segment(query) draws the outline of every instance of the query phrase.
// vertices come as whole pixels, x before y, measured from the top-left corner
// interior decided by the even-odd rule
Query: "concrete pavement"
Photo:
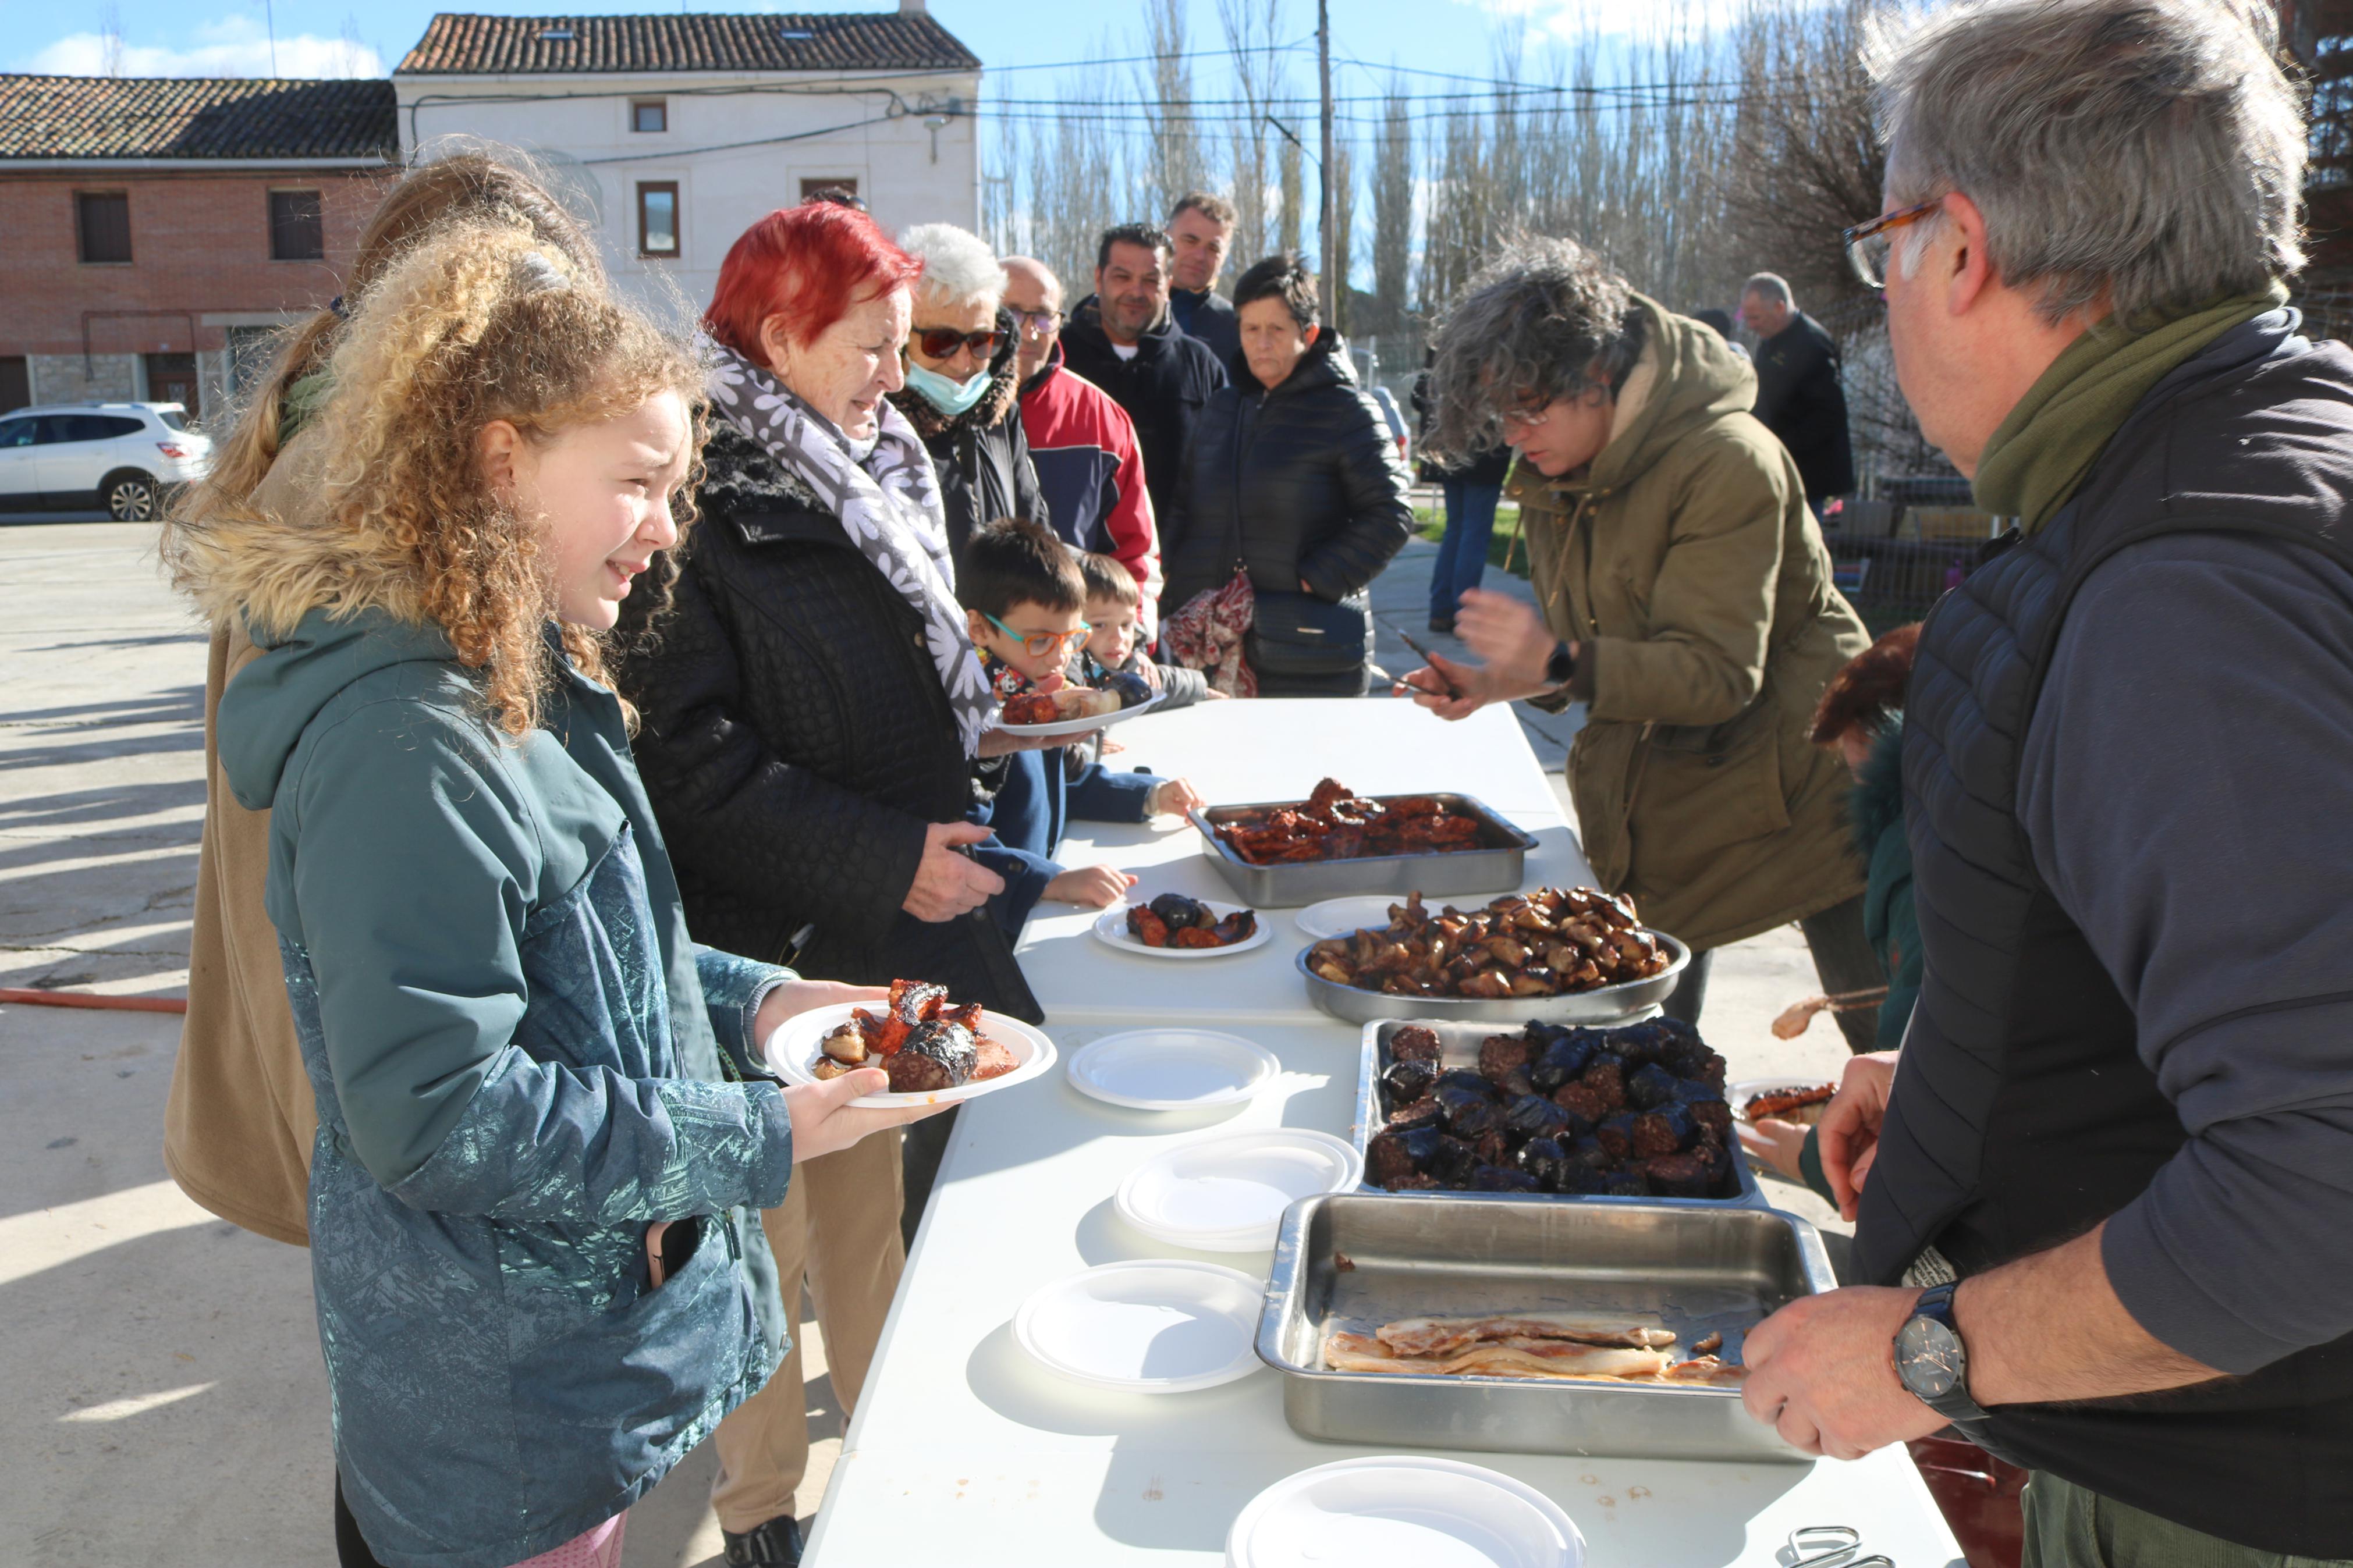
[[[8,1327],[0,1446],[17,1458],[16,1484],[0,1491],[0,1563],[55,1568],[154,1563],[196,1568],[332,1563],[326,1404],[303,1254],[215,1219],[177,1193],[160,1163],[162,1116],[180,1026],[175,1016],[1,1005],[0,1017],[0,1318]],[[202,805],[203,634],[156,575],[152,527],[97,522],[0,526],[0,984],[137,995],[177,994],[185,988],[190,900]],[[1846,1053],[1826,1019],[1796,1043],[1772,1041],[1765,1026],[1785,1003],[1817,989],[1801,942],[1785,931],[1730,948],[1719,959],[1704,1026],[1740,1075],[1789,1071],[1831,1076]],[[720,1541],[704,1500],[711,1471],[707,1448],[667,1479],[632,1516],[629,1568],[714,1564]],[[1414,543],[1375,589],[1381,663],[1398,673],[1417,663],[1393,635],[1401,626],[1422,640],[1430,545]],[[820,1438],[800,1506],[813,1511],[838,1447],[836,1405],[812,1335],[809,1396]],[[1523,713],[1541,756],[1556,768],[1575,721]],[[1819,1214],[1809,1194],[1775,1188],[1785,1206]]]

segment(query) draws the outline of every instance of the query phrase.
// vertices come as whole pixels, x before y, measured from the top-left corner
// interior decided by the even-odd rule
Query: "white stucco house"
[[[402,152],[431,157],[438,148],[487,140],[533,153],[579,206],[593,212],[617,279],[651,304],[707,302],[726,249],[753,219],[828,185],[852,189],[888,233],[927,220],[979,227],[981,173],[976,117],[982,63],[915,0],[902,0],[896,14],[521,16],[438,14],[394,73]]]

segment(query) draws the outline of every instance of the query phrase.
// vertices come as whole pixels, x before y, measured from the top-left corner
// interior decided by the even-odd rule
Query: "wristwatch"
[[[1952,1300],[1957,1282],[1946,1282],[1925,1290],[1915,1303],[1914,1311],[1894,1338],[1894,1368],[1905,1387],[1937,1414],[1953,1422],[1986,1420],[1989,1415],[1968,1393],[1968,1355],[1952,1312]]]
[[[1555,689],[1564,686],[1573,678],[1577,666],[1575,655],[1570,644],[1564,639],[1556,643],[1546,667],[1546,680]]]

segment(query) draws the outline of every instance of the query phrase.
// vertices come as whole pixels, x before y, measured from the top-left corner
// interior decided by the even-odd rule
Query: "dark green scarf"
[[[2230,298],[2136,334],[2106,320],[2094,325],[2059,355],[1999,426],[1985,447],[1972,487],[1978,506],[2000,517],[2016,517],[2023,532],[2031,534],[2073,494],[2105,446],[2157,383],[2232,328],[2285,302],[2286,289],[2275,283],[2268,291]]]

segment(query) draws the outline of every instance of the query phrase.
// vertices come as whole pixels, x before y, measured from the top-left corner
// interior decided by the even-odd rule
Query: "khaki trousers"
[[[723,1531],[741,1533],[794,1511],[795,1495],[807,1469],[808,1451],[799,1310],[804,1276],[823,1332],[828,1370],[846,1427],[865,1379],[905,1260],[899,1227],[902,1196],[900,1132],[895,1129],[870,1135],[849,1148],[796,1166],[785,1203],[761,1215],[776,1259],[794,1347],[765,1386],[724,1418],[713,1436],[719,1464],[711,1500]]]
[[[2023,1492],[2024,1538],[2021,1568],[2348,1568],[2347,1561],[2280,1554],[2238,1545],[2126,1506],[2049,1473],[2032,1474]]]

